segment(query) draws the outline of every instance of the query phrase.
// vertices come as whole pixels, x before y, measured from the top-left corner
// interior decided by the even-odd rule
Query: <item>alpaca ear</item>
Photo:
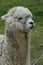
[[[2,20],[6,20],[9,16],[9,14],[6,14],[1,17]]]
[[[10,16],[14,16],[13,15],[16,9],[16,7],[15,7],[11,9],[10,9],[7,14],[4,15],[0,18],[3,20],[8,20],[6,19]]]

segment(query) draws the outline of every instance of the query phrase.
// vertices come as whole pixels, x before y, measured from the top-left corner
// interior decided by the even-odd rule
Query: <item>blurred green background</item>
[[[43,53],[43,0],[0,0],[0,17],[6,13],[10,8],[17,6],[24,6],[30,9],[33,14],[33,20],[34,20],[36,25],[34,29],[32,30],[31,41],[31,60],[34,60],[40,57]],[[5,25],[5,21],[2,21],[0,18],[0,34],[3,34],[4,33]],[[37,65],[43,65],[43,58],[36,64]]]

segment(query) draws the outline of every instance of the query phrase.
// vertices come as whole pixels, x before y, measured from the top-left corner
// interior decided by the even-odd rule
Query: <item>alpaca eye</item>
[[[17,19],[21,20],[24,18],[21,17]]]

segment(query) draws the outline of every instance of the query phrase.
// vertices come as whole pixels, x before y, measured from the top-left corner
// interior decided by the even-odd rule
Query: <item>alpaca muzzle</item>
[[[35,27],[35,26],[34,22],[33,22],[28,23],[31,24],[30,30],[31,29]]]

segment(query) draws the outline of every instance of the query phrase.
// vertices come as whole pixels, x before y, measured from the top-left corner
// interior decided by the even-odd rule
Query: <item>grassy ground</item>
[[[43,0],[0,0],[0,17],[6,13],[9,9],[15,6],[23,6],[27,7],[31,10],[33,14],[33,18],[36,24],[36,27],[33,29],[31,39],[32,40],[31,43],[31,60],[36,59],[42,55],[43,53]],[[0,19],[0,34],[3,34],[4,32],[4,26],[5,24],[3,23],[5,22]],[[39,61],[37,65],[43,65],[43,59]]]

